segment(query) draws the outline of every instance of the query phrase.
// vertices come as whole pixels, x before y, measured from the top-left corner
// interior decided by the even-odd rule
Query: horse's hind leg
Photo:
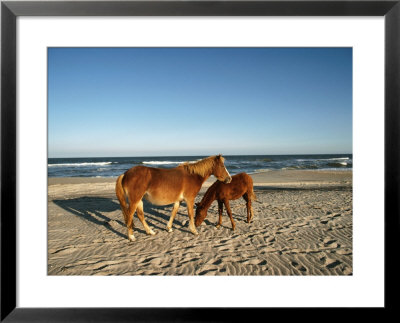
[[[232,212],[230,208],[229,201],[230,200],[226,199],[223,201],[228,214],[229,215],[232,227],[232,230],[235,230],[235,223],[232,216]]]
[[[251,203],[251,199],[248,194],[249,193],[245,193],[243,196],[246,202],[247,214],[247,222],[250,223],[250,222],[253,217],[253,212]]]
[[[192,199],[186,200],[188,213],[189,219],[189,228],[192,233],[196,235],[198,235],[198,233],[195,226],[194,221],[194,198]]]
[[[223,205],[223,202],[220,200],[218,200],[218,209],[219,217],[218,222],[216,226],[216,228],[219,228],[221,226],[222,222]]]
[[[169,221],[167,225],[167,230],[168,232],[172,232],[172,228],[173,222],[179,208],[180,204],[179,200],[178,202],[175,202],[173,208]]]
[[[253,218],[254,215],[253,210],[251,203],[251,199],[249,204],[250,214],[250,219],[248,220],[249,224],[250,222]]]
[[[128,237],[129,241],[133,241],[136,240],[133,233],[134,224],[133,223],[133,217],[137,207],[137,204],[133,204],[131,202],[125,217],[125,223],[127,227],[128,233]]]
[[[147,234],[151,235],[155,235],[155,232],[150,228],[145,220],[144,215],[143,207],[143,203],[142,200],[140,200],[137,206],[137,215],[139,219],[143,225]]]

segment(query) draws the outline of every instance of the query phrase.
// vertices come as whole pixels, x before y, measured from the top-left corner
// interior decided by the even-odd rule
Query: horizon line
[[[68,156],[60,157],[47,157],[48,159],[51,158],[137,158],[160,157],[198,157],[218,155],[219,154],[191,154],[189,155],[146,155],[148,156],[142,155],[140,156],[136,155],[126,156],[95,156],[67,157]],[[350,152],[352,153],[304,153],[282,154],[220,154],[223,156],[284,156],[307,155],[351,155],[354,153]]]

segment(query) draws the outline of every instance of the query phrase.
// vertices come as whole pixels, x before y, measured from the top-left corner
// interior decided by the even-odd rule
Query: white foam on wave
[[[336,158],[324,159],[320,159],[323,160],[349,160],[349,157],[342,157],[340,158]]]
[[[272,170],[270,169],[256,169],[252,172],[256,173],[260,173],[269,172]]]
[[[185,162],[169,161],[144,161],[141,163],[145,164],[154,165],[162,165],[177,164],[181,164]]]
[[[87,162],[83,163],[70,163],[52,164],[48,164],[48,167],[72,167],[91,166],[103,166],[112,164],[112,162]]]
[[[316,161],[332,161],[345,160],[349,160],[349,157],[339,157],[337,158],[327,158],[323,159],[325,158],[308,159],[297,159],[295,160],[299,162]]]

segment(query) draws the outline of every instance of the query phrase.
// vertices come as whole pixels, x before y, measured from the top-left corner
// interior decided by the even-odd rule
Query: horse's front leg
[[[225,207],[230,218],[231,223],[232,227],[232,230],[235,230],[235,223],[232,216],[232,212],[229,204],[229,200],[227,199],[225,199],[224,202]]]
[[[172,232],[172,228],[173,222],[179,208],[180,204],[180,203],[178,200],[176,203],[175,201],[173,208],[169,221],[167,225],[167,230],[168,232]]]
[[[219,217],[218,222],[216,226],[216,228],[219,228],[221,226],[222,222],[223,205],[223,202],[220,200],[218,200],[218,207]]]
[[[192,233],[196,235],[198,235],[198,233],[195,226],[194,221],[194,197],[193,199],[187,200],[186,199],[188,213],[189,219],[189,228]]]

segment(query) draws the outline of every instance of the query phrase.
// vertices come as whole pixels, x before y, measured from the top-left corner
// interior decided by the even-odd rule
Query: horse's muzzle
[[[231,182],[232,181],[232,177],[231,176],[227,177],[224,181],[224,183],[228,183],[227,184]]]

